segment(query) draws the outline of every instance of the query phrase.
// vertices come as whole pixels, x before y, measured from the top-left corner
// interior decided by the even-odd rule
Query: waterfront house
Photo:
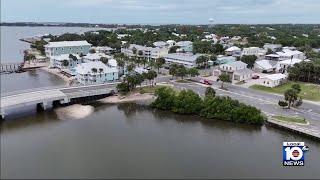
[[[106,46],[100,46],[93,48],[95,49],[97,53],[103,53],[109,55],[113,54],[116,50],[110,47]]]
[[[164,56],[166,64],[170,65],[171,64],[175,64],[184,65],[186,67],[190,68],[195,67],[197,66],[196,61],[196,60],[201,54],[183,53],[172,53]]]
[[[82,60],[78,54],[61,54],[63,55],[53,56],[50,59],[50,63],[49,67],[52,68],[57,68],[61,70],[63,69],[67,69],[70,70],[75,67],[79,64],[82,63]]]
[[[89,53],[89,49],[91,48],[91,44],[86,41],[62,41],[58,42],[50,42],[44,46],[45,48],[45,53],[47,57],[57,56],[65,54],[76,54],[81,55],[79,54],[87,55],[85,54]]]
[[[179,49],[177,49],[177,52],[193,52],[193,42],[189,41],[180,41],[176,43],[176,46],[179,46]]]
[[[88,53],[88,54],[82,57],[84,62],[88,62],[101,61],[99,60],[103,57],[109,59],[112,57],[103,53]]]
[[[278,86],[286,82],[286,80],[287,76],[285,74],[277,73],[279,74],[274,74],[268,75],[262,78],[260,82],[260,85],[273,88],[274,87]]]
[[[111,67],[113,66],[106,65],[100,61],[95,61],[97,62],[89,62],[80,64],[75,67],[76,78],[79,83],[84,85],[99,84],[115,81],[119,79],[118,73],[118,69],[115,67]]]

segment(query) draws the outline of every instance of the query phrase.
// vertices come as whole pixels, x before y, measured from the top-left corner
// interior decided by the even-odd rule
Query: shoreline
[[[49,73],[57,76],[61,79],[66,83],[66,85],[70,86],[70,83],[75,79],[72,77],[68,77],[60,73],[60,70],[56,69],[51,69],[47,67],[42,67],[38,69],[45,71]]]
[[[147,101],[154,100],[156,97],[151,93],[147,93],[141,94],[138,92],[133,92],[129,94],[124,96],[119,95],[115,95],[111,96],[98,100],[98,102],[100,102],[108,104],[112,104],[125,103],[132,102]]]

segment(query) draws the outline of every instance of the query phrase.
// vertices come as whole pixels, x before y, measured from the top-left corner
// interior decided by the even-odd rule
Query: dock
[[[0,73],[7,73],[22,72],[23,70],[23,63],[1,63],[0,66]]]
[[[285,129],[302,135],[313,139],[320,140],[320,130],[318,129],[316,129],[311,126],[307,124],[306,125],[302,124],[285,122],[277,120],[271,119],[273,118],[268,118],[268,121],[267,119],[266,124],[272,127],[278,128],[281,129]]]
[[[41,40],[40,38],[32,37],[28,38],[24,38],[18,39],[21,41],[33,44],[35,44],[35,42]]]

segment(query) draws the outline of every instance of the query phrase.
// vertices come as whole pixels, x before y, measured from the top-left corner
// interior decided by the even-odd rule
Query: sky
[[[112,23],[123,24],[208,24],[211,17],[214,23],[219,24],[256,24],[279,23],[320,23],[320,0],[1,0],[1,22],[64,22],[103,23],[108,24]]]

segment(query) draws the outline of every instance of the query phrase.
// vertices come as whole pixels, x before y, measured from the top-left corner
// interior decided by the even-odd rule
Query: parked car
[[[259,79],[261,77],[257,75],[255,75],[251,77],[253,78],[251,79]]]
[[[212,85],[212,83],[208,80],[204,79],[201,79],[200,82],[207,85]]]

